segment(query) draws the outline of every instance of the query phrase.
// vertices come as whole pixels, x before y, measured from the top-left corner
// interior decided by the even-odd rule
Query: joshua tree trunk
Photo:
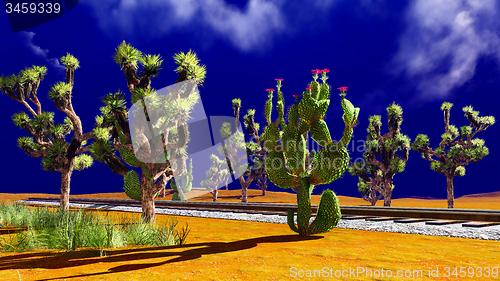
[[[64,170],[61,174],[61,184],[60,205],[60,209],[64,211],[69,211],[69,207],[70,187],[71,181],[72,169]]]
[[[371,194],[369,198],[368,199],[369,203],[370,201],[371,206],[375,206],[378,200],[377,196],[375,195],[377,194]]]
[[[242,186],[242,193],[241,200],[243,203],[247,203],[248,202],[248,198],[247,194],[248,186],[245,184],[246,185]]]
[[[246,181],[242,175],[239,180],[242,190],[241,201],[242,203],[246,203],[248,202],[248,198],[247,191],[249,186],[253,180],[253,177],[250,176]]]
[[[212,198],[213,202],[216,202],[218,198],[218,190],[216,189],[210,192],[212,194]]]
[[[150,180],[148,180],[146,176],[142,174],[141,178],[142,198],[141,197],[142,213],[142,218],[143,222],[147,223],[154,222],[155,218],[155,213],[154,190],[154,183]]]
[[[447,175],[446,174],[447,188],[447,192],[448,208],[454,208],[454,187],[453,176]]]
[[[391,187],[392,185],[393,184],[385,182],[387,183],[384,183],[384,205],[385,207],[389,207],[391,206],[392,196],[392,191]]]

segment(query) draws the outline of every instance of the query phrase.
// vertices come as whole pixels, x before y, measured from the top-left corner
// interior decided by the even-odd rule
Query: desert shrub
[[[157,246],[180,245],[185,243],[189,230],[188,225],[176,231],[177,221],[171,221],[164,225],[141,223],[137,224],[123,217],[113,221],[109,218],[81,210],[67,212],[46,208],[36,208],[30,209],[21,205],[0,205],[0,222],[2,227],[26,227],[28,230],[4,237],[0,237],[0,250],[7,252],[17,251],[18,252],[36,249],[55,249],[71,251],[81,248],[93,248],[98,250],[102,256],[105,249],[126,246],[138,245],[143,246]]]
[[[29,214],[28,209],[23,206],[19,205],[7,204],[0,204],[0,227],[19,227],[23,226],[27,224],[29,218]]]

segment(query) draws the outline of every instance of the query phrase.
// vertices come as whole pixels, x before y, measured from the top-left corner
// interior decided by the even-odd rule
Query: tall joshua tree
[[[250,162],[244,174],[239,177],[239,181],[242,188],[242,194],[241,199],[245,204],[248,200],[247,192],[249,187],[252,182],[256,182],[259,187],[262,191],[262,194],[265,195],[267,184],[267,175],[265,171],[265,158],[266,152],[264,147],[264,143],[259,135],[260,125],[259,123],[255,122],[255,109],[249,109],[243,119],[244,126],[250,141],[246,143],[246,149]],[[238,123],[240,119],[241,99],[232,99],[232,105],[235,119]]]
[[[388,123],[388,131],[382,135],[382,124],[380,115],[374,115],[369,118],[369,125],[367,130],[366,149],[363,154],[364,162],[357,162],[350,166],[349,171],[352,175],[358,176],[358,189],[365,200],[369,201],[374,206],[382,195],[384,199],[384,206],[391,206],[392,192],[394,188],[393,179],[396,173],[400,173],[404,171],[409,154],[410,146],[410,141],[409,137],[401,133],[401,126],[403,119],[402,115],[404,110],[398,105],[394,103],[387,107]]]
[[[265,147],[269,151],[266,157],[266,171],[271,182],[282,188],[290,188],[297,193],[298,212],[296,225],[294,211],[290,210],[288,214],[288,223],[291,229],[303,236],[326,232],[335,227],[340,219],[340,207],[336,195],[329,189],[325,190],[321,196],[316,217],[311,224],[311,195],[316,185],[331,183],[342,175],[348,167],[349,157],[347,146],[350,141],[359,112],[359,108],[355,108],[345,97],[346,93],[344,88],[341,93],[341,103],[343,110],[343,119],[345,126],[342,138],[338,142],[332,140],[328,127],[324,119],[330,103],[330,91],[327,81],[328,70],[313,70],[313,79],[301,98],[297,97],[296,103],[291,106],[286,117],[284,111],[285,107],[282,90],[282,79],[277,79],[277,92],[278,96],[276,106],[278,116],[275,121],[271,121],[273,97],[272,92],[266,104],[266,114],[267,125],[264,130],[263,138],[265,142]],[[309,141],[309,135],[319,147],[316,151],[309,151],[306,145]],[[321,73],[321,81],[317,81]]]
[[[73,171],[86,169],[92,165],[93,161],[92,157],[85,153],[88,149],[85,142],[92,137],[91,133],[84,134],[81,120],[74,109],[72,101],[73,97],[74,76],[75,70],[79,68],[79,61],[73,56],[68,54],[60,58],[60,62],[66,69],[66,81],[54,84],[47,95],[53,101],[57,109],[65,115],[64,121],[58,124],[54,119],[56,113],[44,111],[38,95],[39,85],[46,75],[47,71],[46,67],[40,66],[34,66],[22,70],[19,74],[6,77],[0,77],[0,91],[13,100],[22,104],[27,112],[16,113],[12,118],[15,125],[25,130],[31,136],[18,138],[18,146],[27,154],[33,157],[42,158],[42,165],[45,170],[61,173],[61,187],[60,207],[65,211],[69,210],[69,199],[71,178]]]
[[[128,121],[127,104],[124,94],[119,92],[107,95],[104,99],[104,105],[101,109],[101,115],[96,118],[96,127],[94,131],[96,138],[92,151],[96,159],[105,163],[115,172],[124,177],[124,188],[128,195],[135,199],[141,200],[142,210],[142,218],[144,222],[152,222],[155,218],[155,208],[154,199],[165,187],[168,182],[173,180],[173,170],[170,162],[162,163],[146,163],[139,161],[134,153]],[[147,97],[156,97],[156,92],[151,86],[151,81],[160,71],[164,60],[158,55],[145,54],[123,41],[117,48],[114,58],[116,63],[120,66],[125,76],[128,90],[133,104],[139,103],[144,104]],[[170,153],[183,153],[182,149],[189,140],[189,132],[187,126],[187,118],[194,103],[198,102],[198,96],[193,96],[175,104],[163,104],[170,107],[164,110],[176,110],[183,119],[176,120],[175,130],[171,132],[165,131],[163,135],[164,147]],[[178,76],[175,82],[191,80],[199,85],[203,83],[206,72],[205,66],[201,65],[195,53],[190,51],[186,53],[179,53],[174,56],[174,60],[177,65],[176,71]],[[187,161],[184,161],[183,168],[188,169]],[[169,122],[161,119],[157,122]],[[152,126],[163,126],[157,123]]]
[[[441,136],[441,140],[438,146],[434,149],[430,147],[430,141],[428,136],[424,134],[419,134],[412,145],[413,149],[422,153],[422,157],[431,162],[431,169],[446,176],[448,208],[454,208],[454,176],[465,176],[465,167],[471,163],[479,161],[489,154],[489,150],[485,145],[485,140],[476,137],[477,134],[484,131],[496,122],[494,116],[480,116],[478,111],[475,111],[472,106],[463,107],[462,110],[470,125],[460,126],[460,130],[455,126],[450,124],[451,109],[453,104],[445,101],[440,108],[443,111],[445,132]]]

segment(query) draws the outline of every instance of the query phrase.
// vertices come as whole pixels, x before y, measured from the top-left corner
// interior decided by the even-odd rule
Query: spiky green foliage
[[[95,132],[98,138],[90,149],[95,159],[104,163],[117,173],[125,177],[131,177],[131,166],[135,168],[134,183],[139,181],[141,198],[138,197],[139,192],[126,192],[135,199],[142,199],[143,209],[143,221],[149,222],[154,220],[154,199],[167,184],[187,190],[191,184],[188,177],[186,181],[180,180],[174,183],[171,163],[144,163],[138,160],[133,149],[130,129],[128,124],[127,99],[134,103],[143,102],[146,97],[153,102],[157,94],[155,90],[151,85],[151,80],[160,73],[163,63],[162,59],[159,55],[145,54],[123,41],[116,49],[114,59],[124,73],[129,93],[127,98],[120,92],[109,94],[104,98],[100,116],[96,117]],[[185,151],[181,147],[189,141],[189,133],[186,123],[193,107],[198,102],[199,96],[193,94],[187,98],[180,98],[166,105],[162,110],[166,111],[179,118],[178,126],[171,126],[173,121],[160,118],[151,123],[153,128],[165,128],[175,127],[165,135],[165,154],[173,157],[184,163],[177,163],[188,172],[188,166]],[[205,66],[201,65],[198,58],[194,52],[190,51],[186,53],[179,53],[174,56],[174,60],[177,65],[176,72],[178,73],[177,82],[193,79],[200,85],[204,80],[206,72]]]
[[[79,61],[73,56],[68,54],[60,58],[60,63],[66,67],[66,80],[53,85],[48,94],[58,110],[64,113],[65,117],[63,123],[56,123],[55,118],[55,113],[44,111],[38,96],[38,89],[41,82],[47,72],[47,68],[42,66],[33,66],[22,70],[19,74],[0,78],[0,92],[23,105],[27,112],[23,112],[13,115],[12,120],[15,125],[25,130],[31,136],[18,138],[18,146],[30,156],[42,158],[42,167],[49,171],[56,171],[62,174],[61,187],[62,193],[68,195],[61,198],[69,198],[70,178],[73,170],[80,170],[91,167],[93,160],[89,155],[83,154],[86,150],[87,139],[92,138],[91,134],[84,134],[81,121],[72,104],[74,72],[79,66]],[[61,200],[61,208],[68,210],[68,200]]]
[[[88,168],[92,166],[93,162],[93,158],[90,155],[86,154],[81,154],[77,156],[76,156],[74,160],[74,169],[80,171]]]
[[[144,75],[155,76],[158,74],[161,69],[163,62],[163,61],[160,55],[153,55],[147,54],[149,55],[145,55],[140,58],[141,63],[143,66]]]
[[[115,62],[122,67],[126,67],[124,66],[129,65],[137,69],[137,62],[141,59],[142,55],[142,53],[138,50],[129,44],[124,41],[116,48],[114,58]]]
[[[179,76],[178,81],[181,81],[193,79],[200,85],[204,82],[206,74],[206,67],[203,65],[201,65],[198,57],[194,51],[190,50],[187,53],[183,52],[178,53],[174,55],[174,60],[178,67],[175,70]]]
[[[402,107],[394,103],[387,107],[388,125],[388,129],[386,133],[382,135],[382,127],[381,116],[377,115],[369,117],[369,125],[367,131],[366,146],[363,155],[363,161],[353,163],[349,169],[349,173],[358,177],[358,189],[364,199],[375,205],[379,199],[384,198],[384,206],[390,206],[394,187],[393,179],[396,174],[404,171],[409,154],[410,146],[410,138],[401,133],[401,126],[403,119],[403,112]]]
[[[78,59],[72,55],[68,53],[65,56],[61,57],[60,62],[63,65],[67,68],[74,69],[78,69],[80,66]]]
[[[352,137],[353,129],[357,122],[359,108],[355,107],[341,94],[341,105],[344,113],[342,117],[345,125],[343,135],[340,141],[333,141],[324,119],[330,103],[330,92],[327,82],[328,77],[325,70],[319,82],[317,74],[313,75],[313,80],[310,86],[303,94],[301,98],[297,98],[296,103],[290,106],[287,117],[284,113],[284,100],[282,90],[282,82],[278,80],[277,87],[278,99],[276,107],[278,113],[275,122],[268,122],[262,137],[268,150],[266,158],[266,171],[269,178],[274,184],[282,188],[292,188],[297,194],[298,210],[296,224],[293,210],[288,213],[288,223],[291,229],[301,235],[310,235],[329,231],[336,226],[340,218],[340,211],[337,198],[331,190],[323,192],[318,210],[318,214],[311,224],[311,195],[315,186],[330,183],[339,178],[346,171],[349,161],[349,155],[346,147]],[[309,141],[309,135],[319,148],[311,151],[305,146]],[[272,94],[270,94],[268,104],[272,102]],[[267,111],[265,115],[271,115]]]
[[[448,208],[454,208],[454,176],[465,176],[465,167],[471,163],[478,162],[490,153],[483,139],[476,138],[477,134],[484,131],[495,123],[495,118],[492,116],[483,116],[471,106],[467,106],[462,108],[463,113],[469,124],[458,128],[450,123],[451,109],[453,104],[448,102],[444,102],[441,107],[443,114],[445,131],[441,136],[441,140],[439,144],[436,148],[431,148],[429,136],[422,134],[418,135],[412,145],[413,149],[421,153],[423,158],[429,161],[432,170],[444,175],[447,180]]]

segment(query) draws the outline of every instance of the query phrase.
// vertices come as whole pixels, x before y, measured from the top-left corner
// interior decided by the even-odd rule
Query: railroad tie
[[[469,227],[478,228],[492,226],[500,225],[500,223],[498,222],[469,222],[461,224],[463,225],[461,226],[465,227]]]
[[[396,223],[415,223],[431,221],[431,219],[415,218],[407,218],[403,219],[397,219],[393,221]]]
[[[381,222],[386,221],[399,220],[403,218],[395,217],[373,217],[371,218],[367,218],[365,219],[366,221]]]
[[[463,223],[466,221],[449,220],[434,220],[432,221],[428,221],[424,224],[431,225],[447,225],[454,224]]]

